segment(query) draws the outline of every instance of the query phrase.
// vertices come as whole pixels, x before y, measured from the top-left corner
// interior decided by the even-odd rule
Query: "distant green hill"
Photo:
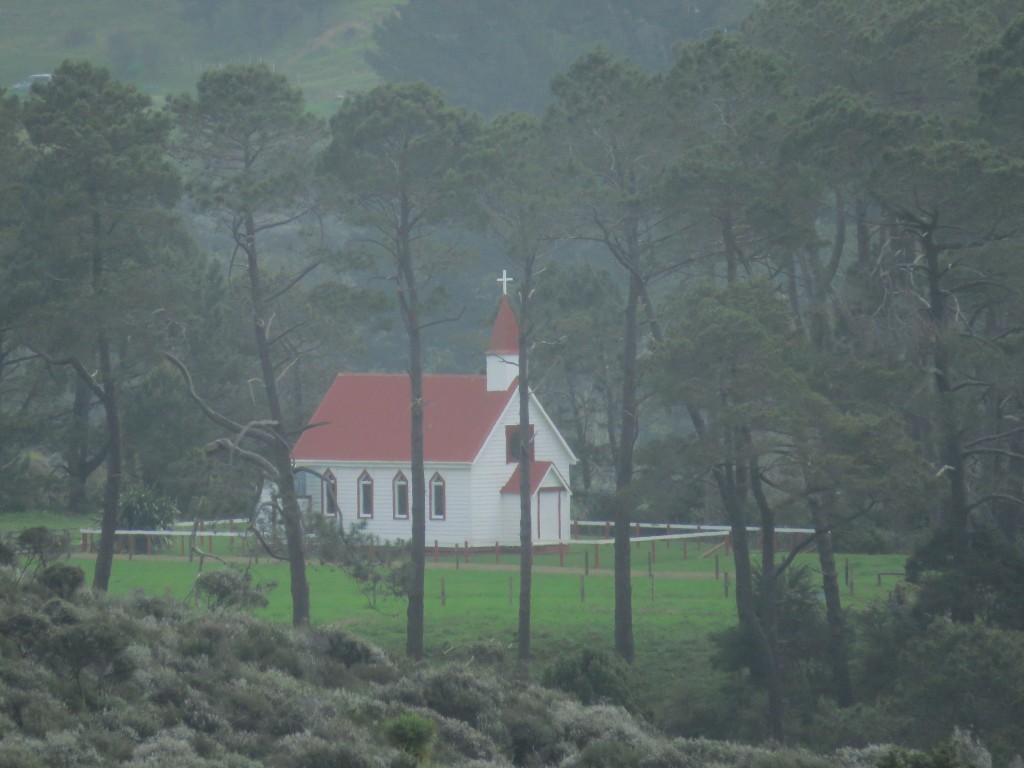
[[[0,86],[8,89],[33,74],[50,72],[65,59],[86,59],[109,68],[118,79],[135,83],[155,96],[191,89],[202,70],[225,63],[263,61],[302,86],[311,107],[324,115],[333,112],[340,94],[373,86],[378,79],[363,58],[373,25],[399,4],[400,0],[306,0],[297,3],[280,0],[52,0],[5,0],[0,7]]]

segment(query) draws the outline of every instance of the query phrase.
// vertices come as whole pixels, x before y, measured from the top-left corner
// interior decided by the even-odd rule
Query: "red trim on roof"
[[[553,465],[552,461],[532,461],[530,467],[531,495],[536,493]],[[509,480],[501,490],[501,494],[518,494],[520,483],[520,467],[517,465]],[[562,487],[561,481],[558,487]]]
[[[487,354],[519,355],[519,327],[507,296],[503,296],[501,300],[487,350]]]
[[[408,376],[403,374],[339,374],[311,419],[310,423],[320,425],[306,429],[296,444],[293,453],[295,459],[305,461],[377,461],[410,462],[410,385]],[[435,462],[472,462],[517,388],[516,381],[505,391],[487,392],[485,376],[424,375],[424,460]]]

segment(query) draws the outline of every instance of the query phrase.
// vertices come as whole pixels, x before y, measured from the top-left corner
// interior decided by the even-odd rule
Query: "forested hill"
[[[149,93],[160,94],[191,89],[202,70],[226,64],[264,62],[303,87],[309,101],[325,114],[336,106],[338,97],[348,91],[369,87],[379,80],[363,57],[375,25],[394,9],[398,0],[310,0],[286,3],[279,0],[96,0],[92,2],[69,2],[65,0],[8,0],[0,11],[0,86],[9,88],[32,74],[52,72],[64,59],[87,60],[108,67],[118,79],[135,83]]]

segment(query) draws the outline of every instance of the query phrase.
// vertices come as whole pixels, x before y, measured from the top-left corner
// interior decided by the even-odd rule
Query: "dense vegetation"
[[[21,768],[116,765],[179,768],[202,766],[288,766],[292,768],[370,768],[374,766],[558,766],[582,768],[628,765],[670,768],[721,766],[861,768],[880,759],[913,760],[923,768],[985,768],[988,755],[964,733],[946,739],[935,757],[881,746],[839,750],[824,757],[797,750],[777,751],[703,739],[670,739],[654,731],[617,704],[628,689],[627,674],[609,655],[590,652],[552,667],[544,680],[575,695],[542,688],[504,663],[500,656],[452,659],[435,666],[405,666],[374,647],[333,627],[292,629],[223,609],[197,610],[171,599],[143,595],[120,601],[75,590],[85,577],[75,566],[56,565],[16,583],[11,569],[0,570],[0,737],[0,765]]]
[[[1021,84],[1024,67],[1024,6],[1017,0],[803,0],[693,5],[695,14],[722,13],[704,27],[666,2],[607,3],[590,15],[581,3],[493,2],[486,24],[473,23],[475,4],[411,0],[375,27],[372,66],[389,81],[343,100],[325,126],[284,71],[241,62],[203,72],[192,92],[156,103],[140,88],[89,61],[66,62],[28,92],[0,98],[0,505],[9,512],[57,507],[102,519],[94,589],[107,589],[117,524],[249,515],[265,480],[279,489],[295,625],[309,622],[305,537],[288,450],[334,371],[353,366],[408,371],[414,384],[425,370],[476,370],[493,306],[493,268],[512,268],[532,381],[582,458],[574,488],[580,514],[615,520],[617,585],[612,646],[623,661],[634,657],[629,526],[635,520],[726,521],[732,528],[737,628],[717,638],[721,665],[742,672],[729,725],[746,738],[823,744],[826,730],[849,742],[883,733],[928,747],[954,726],[973,727],[1002,760],[1024,749],[1016,729],[1021,690],[1024,461],[1021,270],[1024,184]],[[852,617],[843,605],[835,553],[844,549],[908,551],[909,588],[871,617]],[[333,5],[259,2],[182,3],[182,19],[215,33],[244,6],[247,39],[274,46]],[[421,510],[414,505],[408,654],[423,655]],[[774,530],[788,523],[810,528],[818,575],[813,584],[775,544]],[[760,549],[750,549],[749,526],[760,527]],[[528,663],[529,622],[518,643]]]

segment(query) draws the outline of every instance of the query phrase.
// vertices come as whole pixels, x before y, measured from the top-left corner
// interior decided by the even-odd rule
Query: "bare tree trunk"
[[[824,592],[828,630],[828,655],[832,669],[833,689],[837,704],[841,707],[850,706],[853,702],[853,697],[846,637],[845,621],[842,608],[837,566],[831,538],[831,522],[829,513],[815,497],[811,496],[808,500],[812,521],[816,534],[816,542]]]
[[[620,491],[632,484],[634,450],[638,432],[638,402],[637,369],[638,315],[642,289],[640,277],[633,271],[630,275],[630,288],[625,318],[623,363],[623,384],[618,451],[616,458],[616,488]],[[632,617],[632,598],[630,532],[631,516],[629,507],[621,495],[615,500],[615,644],[617,655],[631,663],[635,656]]]
[[[529,306],[532,287],[532,274],[531,263],[524,266],[521,293],[519,328],[519,422],[518,433],[520,481],[519,489],[520,509],[520,579],[518,633],[518,661],[525,666],[530,662],[531,648],[532,569],[533,565],[531,485],[530,464],[531,450],[529,392]]]
[[[308,625],[310,618],[310,602],[304,548],[304,536],[300,508],[296,496],[290,447],[278,390],[276,373],[271,354],[271,343],[266,332],[271,320],[265,301],[259,262],[256,247],[256,226],[251,216],[245,219],[245,240],[240,245],[246,253],[254,334],[264,388],[275,441],[271,451],[271,460],[278,475],[278,491],[281,498],[281,511],[285,530],[290,572],[293,626]]]
[[[103,402],[107,435],[106,472],[100,541],[98,546],[92,587],[96,590],[107,591],[111,574],[115,540],[115,533],[119,519],[119,503],[122,475],[122,448],[120,415],[109,340],[102,330],[99,337],[99,358],[101,385],[104,393]]]

